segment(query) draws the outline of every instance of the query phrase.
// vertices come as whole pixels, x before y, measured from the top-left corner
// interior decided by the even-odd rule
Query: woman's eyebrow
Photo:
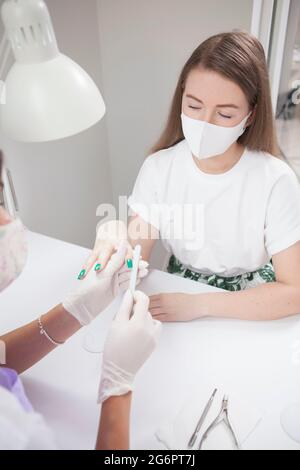
[[[230,108],[239,109],[239,107],[237,105],[233,104],[221,104],[216,106],[216,107],[221,108]],[[202,104],[204,104],[201,100],[196,97],[192,95],[189,94],[185,96],[188,98],[190,98],[195,100]]]

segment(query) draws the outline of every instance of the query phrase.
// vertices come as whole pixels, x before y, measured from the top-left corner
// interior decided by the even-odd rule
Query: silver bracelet
[[[56,346],[60,346],[66,343],[63,342],[61,343],[59,342],[57,342],[52,338],[50,336],[44,328],[42,323],[42,319],[43,315],[38,319],[39,330],[40,328],[40,334],[45,336],[48,340],[50,342],[54,345]]]

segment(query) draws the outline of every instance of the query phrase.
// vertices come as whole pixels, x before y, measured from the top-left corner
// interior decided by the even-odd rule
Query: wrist
[[[94,319],[83,303],[80,298],[72,294],[62,303],[62,309],[72,318],[78,323],[80,327],[86,326],[90,324]]]
[[[100,384],[98,396],[98,403],[102,403],[106,402],[109,398],[121,396],[133,391],[133,384],[135,376],[125,371],[110,361],[104,361]]]
[[[133,392],[131,391],[128,392],[118,396],[112,396],[107,399],[103,404],[102,409],[105,407],[105,408],[116,409],[116,407],[125,406],[130,406],[131,404]],[[113,413],[109,415],[113,418]]]
[[[53,309],[42,317],[42,323],[44,328],[47,332],[50,337],[54,339],[58,343],[63,343],[66,341],[81,328],[80,323],[60,304]]]
[[[77,331],[81,329],[83,326],[79,321],[79,320],[72,315],[64,306],[65,305],[61,304],[59,305],[58,306],[59,310],[62,321],[70,327]]]
[[[201,319],[206,317],[210,317],[212,316],[211,312],[210,299],[210,294],[203,293],[205,294],[197,294],[190,297],[194,297],[192,300],[192,307],[191,307],[194,314],[195,319]]]

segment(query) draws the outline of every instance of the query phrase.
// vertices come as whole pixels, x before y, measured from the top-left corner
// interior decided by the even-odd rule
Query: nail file
[[[137,245],[134,250],[133,257],[133,265],[131,273],[130,282],[130,287],[129,287],[132,294],[134,294],[135,290],[136,290],[137,278],[138,274],[139,264],[141,253],[141,246],[139,245]]]

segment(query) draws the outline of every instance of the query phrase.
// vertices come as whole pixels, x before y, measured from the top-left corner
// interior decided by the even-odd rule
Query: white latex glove
[[[88,324],[96,318],[114,299],[120,292],[125,292],[128,288],[130,280],[130,270],[124,265],[127,252],[127,246],[125,242],[120,245],[118,251],[111,257],[106,267],[102,272],[98,273],[91,271],[84,280],[78,281],[78,287],[77,291],[69,294],[63,304],[64,309],[76,318],[79,322],[83,326]],[[140,278],[146,276],[148,272],[147,267],[147,263],[140,261]]]
[[[128,268],[127,264],[126,264],[120,269],[119,274],[119,281],[121,286],[121,290],[124,292],[129,288],[132,269]],[[141,259],[140,259],[139,263],[139,267],[137,277],[136,286],[138,286],[143,278],[145,278],[149,273],[149,263]]]
[[[125,294],[121,307],[113,322],[104,346],[102,373],[99,392],[98,402],[102,403],[110,397],[122,395],[132,391],[134,379],[137,373],[152,353],[156,347],[160,336],[162,326],[160,322],[153,319],[148,310],[149,306],[149,299],[144,293],[137,291],[134,295],[134,299],[129,289]]]

